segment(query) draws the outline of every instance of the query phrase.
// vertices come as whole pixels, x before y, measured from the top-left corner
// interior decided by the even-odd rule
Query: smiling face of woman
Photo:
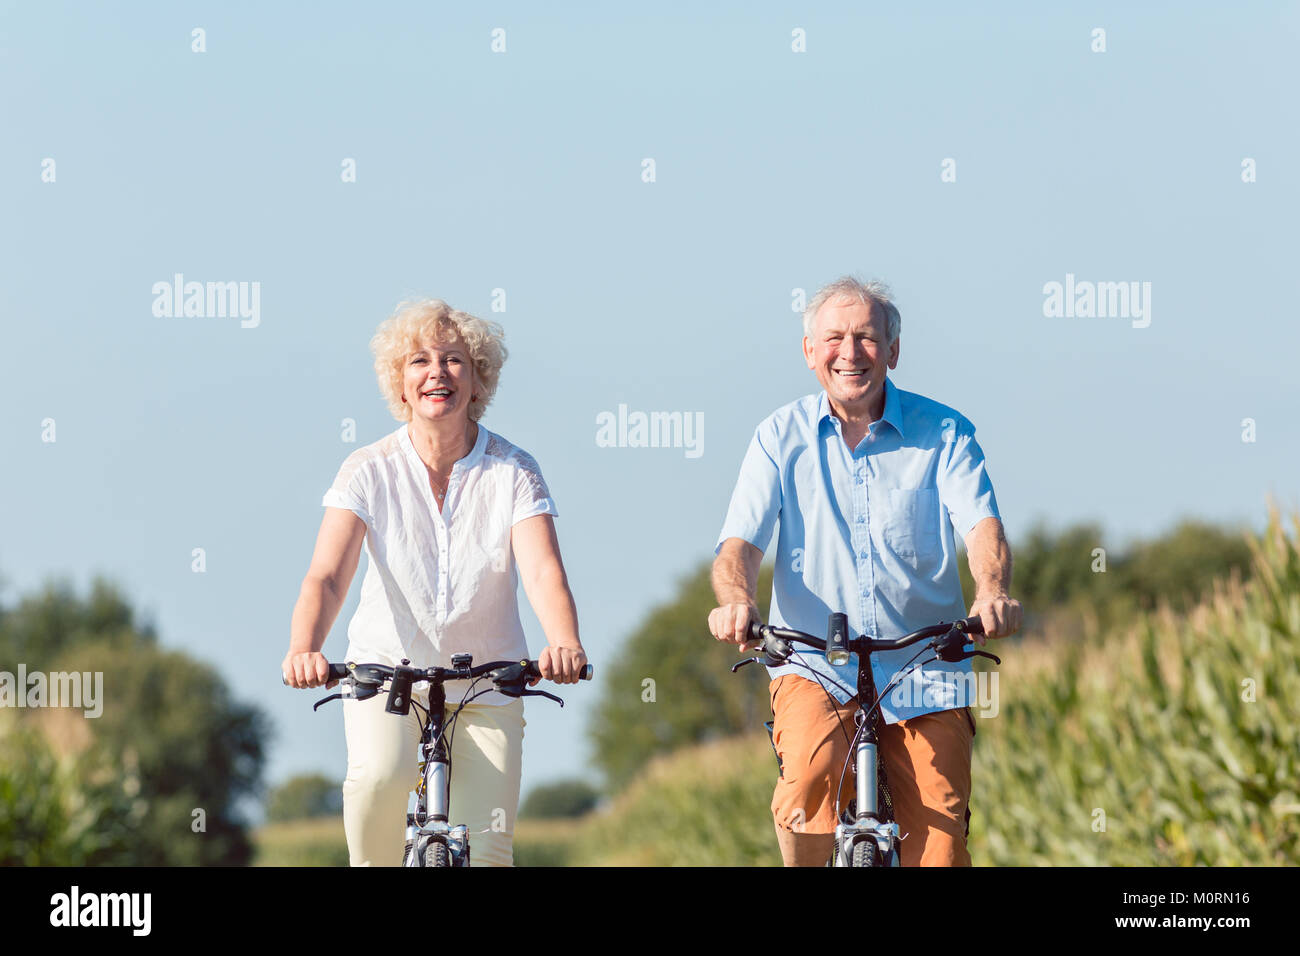
[[[467,347],[455,336],[422,342],[406,357],[403,380],[403,397],[412,409],[413,418],[421,418],[433,424],[454,420],[468,422],[471,403],[474,399],[475,378],[473,365]]]

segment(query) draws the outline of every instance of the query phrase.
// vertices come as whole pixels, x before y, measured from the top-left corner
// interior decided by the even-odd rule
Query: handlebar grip
[[[975,635],[983,635],[985,632],[981,617],[975,616],[963,619],[960,623],[963,631],[968,634]]]
[[[754,620],[749,623],[748,632],[748,639],[756,641],[764,640],[761,630],[764,624],[760,621]]]
[[[541,673],[538,667],[538,661],[532,660],[527,662],[527,666],[523,674],[529,678],[541,678]],[[591,680],[594,674],[594,667],[589,663],[584,666],[579,676],[579,680]]]
[[[348,666],[344,663],[329,663],[327,682],[336,681],[346,677],[348,673]],[[287,679],[282,673],[282,682],[284,686],[290,686]]]

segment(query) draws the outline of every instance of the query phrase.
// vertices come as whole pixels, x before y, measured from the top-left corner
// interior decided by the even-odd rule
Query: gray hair
[[[889,287],[883,282],[872,280],[864,283],[852,276],[845,276],[820,289],[814,296],[803,313],[804,336],[811,338],[814,319],[820,308],[830,300],[840,297],[856,298],[869,308],[877,307],[885,314],[887,328],[888,344],[892,345],[898,338],[901,330],[901,314],[893,302]]]

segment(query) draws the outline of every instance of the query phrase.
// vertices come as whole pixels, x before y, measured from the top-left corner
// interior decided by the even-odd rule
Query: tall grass
[[[1245,584],[1236,576],[1218,582],[1209,597],[1185,614],[1162,608],[1135,617],[1119,630],[1086,615],[1063,629],[996,642],[1000,657],[998,716],[979,720],[974,752],[970,853],[977,865],[1292,865],[1300,861],[1300,517],[1291,515],[1289,532],[1275,510],[1263,537],[1252,540],[1255,570]],[[761,732],[679,750],[649,763],[607,808],[575,821],[522,821],[515,832],[515,856],[519,865],[777,865],[779,861],[769,807],[777,770],[766,736]],[[258,859],[312,859],[310,834],[284,831],[279,849]]]
[[[1000,677],[1002,711],[996,720],[981,722],[975,750],[971,850],[977,861],[999,865],[1223,865],[1296,863],[1300,830],[1297,772],[1300,767],[1300,516],[1292,515],[1290,536],[1275,510],[1265,536],[1252,542],[1256,574],[1244,585],[1236,578],[1218,582],[1210,598],[1182,617],[1164,608],[1135,620],[1124,632],[1108,634],[1086,627],[1083,639],[1008,650]]]
[[[655,760],[603,811],[598,811],[550,835],[524,822],[516,831],[515,852],[518,865],[698,866],[719,865],[780,865],[769,805],[778,768],[765,732],[695,746]]]
[[[1209,598],[1184,615],[1164,607],[1135,617],[1122,631],[1104,627],[1087,615],[1064,633],[1013,638],[993,646],[1004,662],[999,675],[999,715],[977,722],[970,849],[976,865],[1190,865],[1295,864],[1300,858],[1300,539],[1300,516],[1292,515],[1290,534],[1274,510],[1266,534],[1253,542],[1255,573],[1244,585],[1237,576],[1218,582]],[[543,839],[522,826],[515,839],[520,864],[743,865],[778,863],[769,809],[776,765],[762,734],[689,748],[655,761],[608,808]]]

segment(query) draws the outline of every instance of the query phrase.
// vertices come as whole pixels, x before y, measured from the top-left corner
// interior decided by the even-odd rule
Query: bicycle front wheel
[[[851,861],[851,867],[874,867],[876,863],[877,847],[874,839],[864,839],[858,841],[853,847]]]
[[[438,840],[431,840],[425,848],[425,867],[451,867],[449,851],[446,844]]]

